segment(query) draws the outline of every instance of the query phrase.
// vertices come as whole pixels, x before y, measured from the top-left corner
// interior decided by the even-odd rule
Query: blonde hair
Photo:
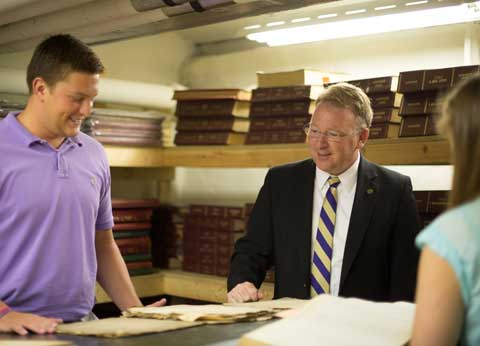
[[[442,114],[437,125],[439,131],[447,136],[451,144],[451,148],[454,170],[452,189],[449,199],[450,207],[454,207],[460,204],[471,200],[480,195],[480,74],[475,76],[463,82],[448,94],[443,104]]]
[[[348,108],[355,116],[356,122],[360,128],[368,128],[371,126],[373,114],[369,98],[363,91],[363,90],[349,83],[339,83],[330,86],[318,96],[316,103],[318,105],[323,102],[328,102],[339,108]]]

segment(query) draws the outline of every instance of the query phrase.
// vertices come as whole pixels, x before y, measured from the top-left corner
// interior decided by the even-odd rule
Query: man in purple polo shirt
[[[70,35],[57,35],[47,39],[36,48],[26,73],[30,96],[25,110],[17,114],[11,112],[0,124],[0,332],[35,333],[51,333],[61,321],[77,321],[89,315],[94,304],[95,281],[98,281],[121,310],[142,305],[134,289],[125,264],[112,236],[113,219],[111,208],[109,165],[102,145],[79,131],[81,123],[90,114],[100,74],[105,70],[99,59],[90,48]],[[163,300],[153,304],[157,306],[165,304]]]

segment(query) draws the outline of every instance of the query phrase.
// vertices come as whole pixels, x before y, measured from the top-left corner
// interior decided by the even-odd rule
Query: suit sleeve
[[[390,271],[391,275],[390,284],[390,295],[392,301],[413,301],[415,291],[419,252],[415,246],[415,238],[420,230],[418,213],[410,179],[408,177],[404,180],[402,194],[393,231],[391,246],[391,266]]]
[[[268,171],[264,184],[260,191],[249,219],[246,235],[238,240],[235,245],[234,253],[231,259],[230,270],[228,278],[228,292],[238,284],[249,281],[259,288],[264,280],[267,271],[272,266],[273,260],[272,204],[271,189],[271,171]]]

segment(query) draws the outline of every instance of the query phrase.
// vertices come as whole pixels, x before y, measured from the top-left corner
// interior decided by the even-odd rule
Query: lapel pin
[[[374,193],[374,189],[372,188],[368,188],[366,191],[368,195],[370,195]]]

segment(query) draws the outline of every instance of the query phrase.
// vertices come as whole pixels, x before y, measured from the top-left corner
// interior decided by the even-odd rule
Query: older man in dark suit
[[[413,300],[418,258],[418,253],[414,246],[414,239],[419,229],[418,215],[409,177],[394,172],[367,161],[360,153],[368,139],[372,116],[369,99],[361,89],[345,83],[330,86],[317,100],[317,106],[309,124],[305,126],[308,144],[312,158],[307,160],[276,167],[269,170],[252,212],[248,226],[247,234],[236,243],[228,281],[228,301],[233,302],[255,301],[263,297],[259,289],[268,268],[275,267],[275,298],[290,297],[306,299],[323,293],[381,301]]]

